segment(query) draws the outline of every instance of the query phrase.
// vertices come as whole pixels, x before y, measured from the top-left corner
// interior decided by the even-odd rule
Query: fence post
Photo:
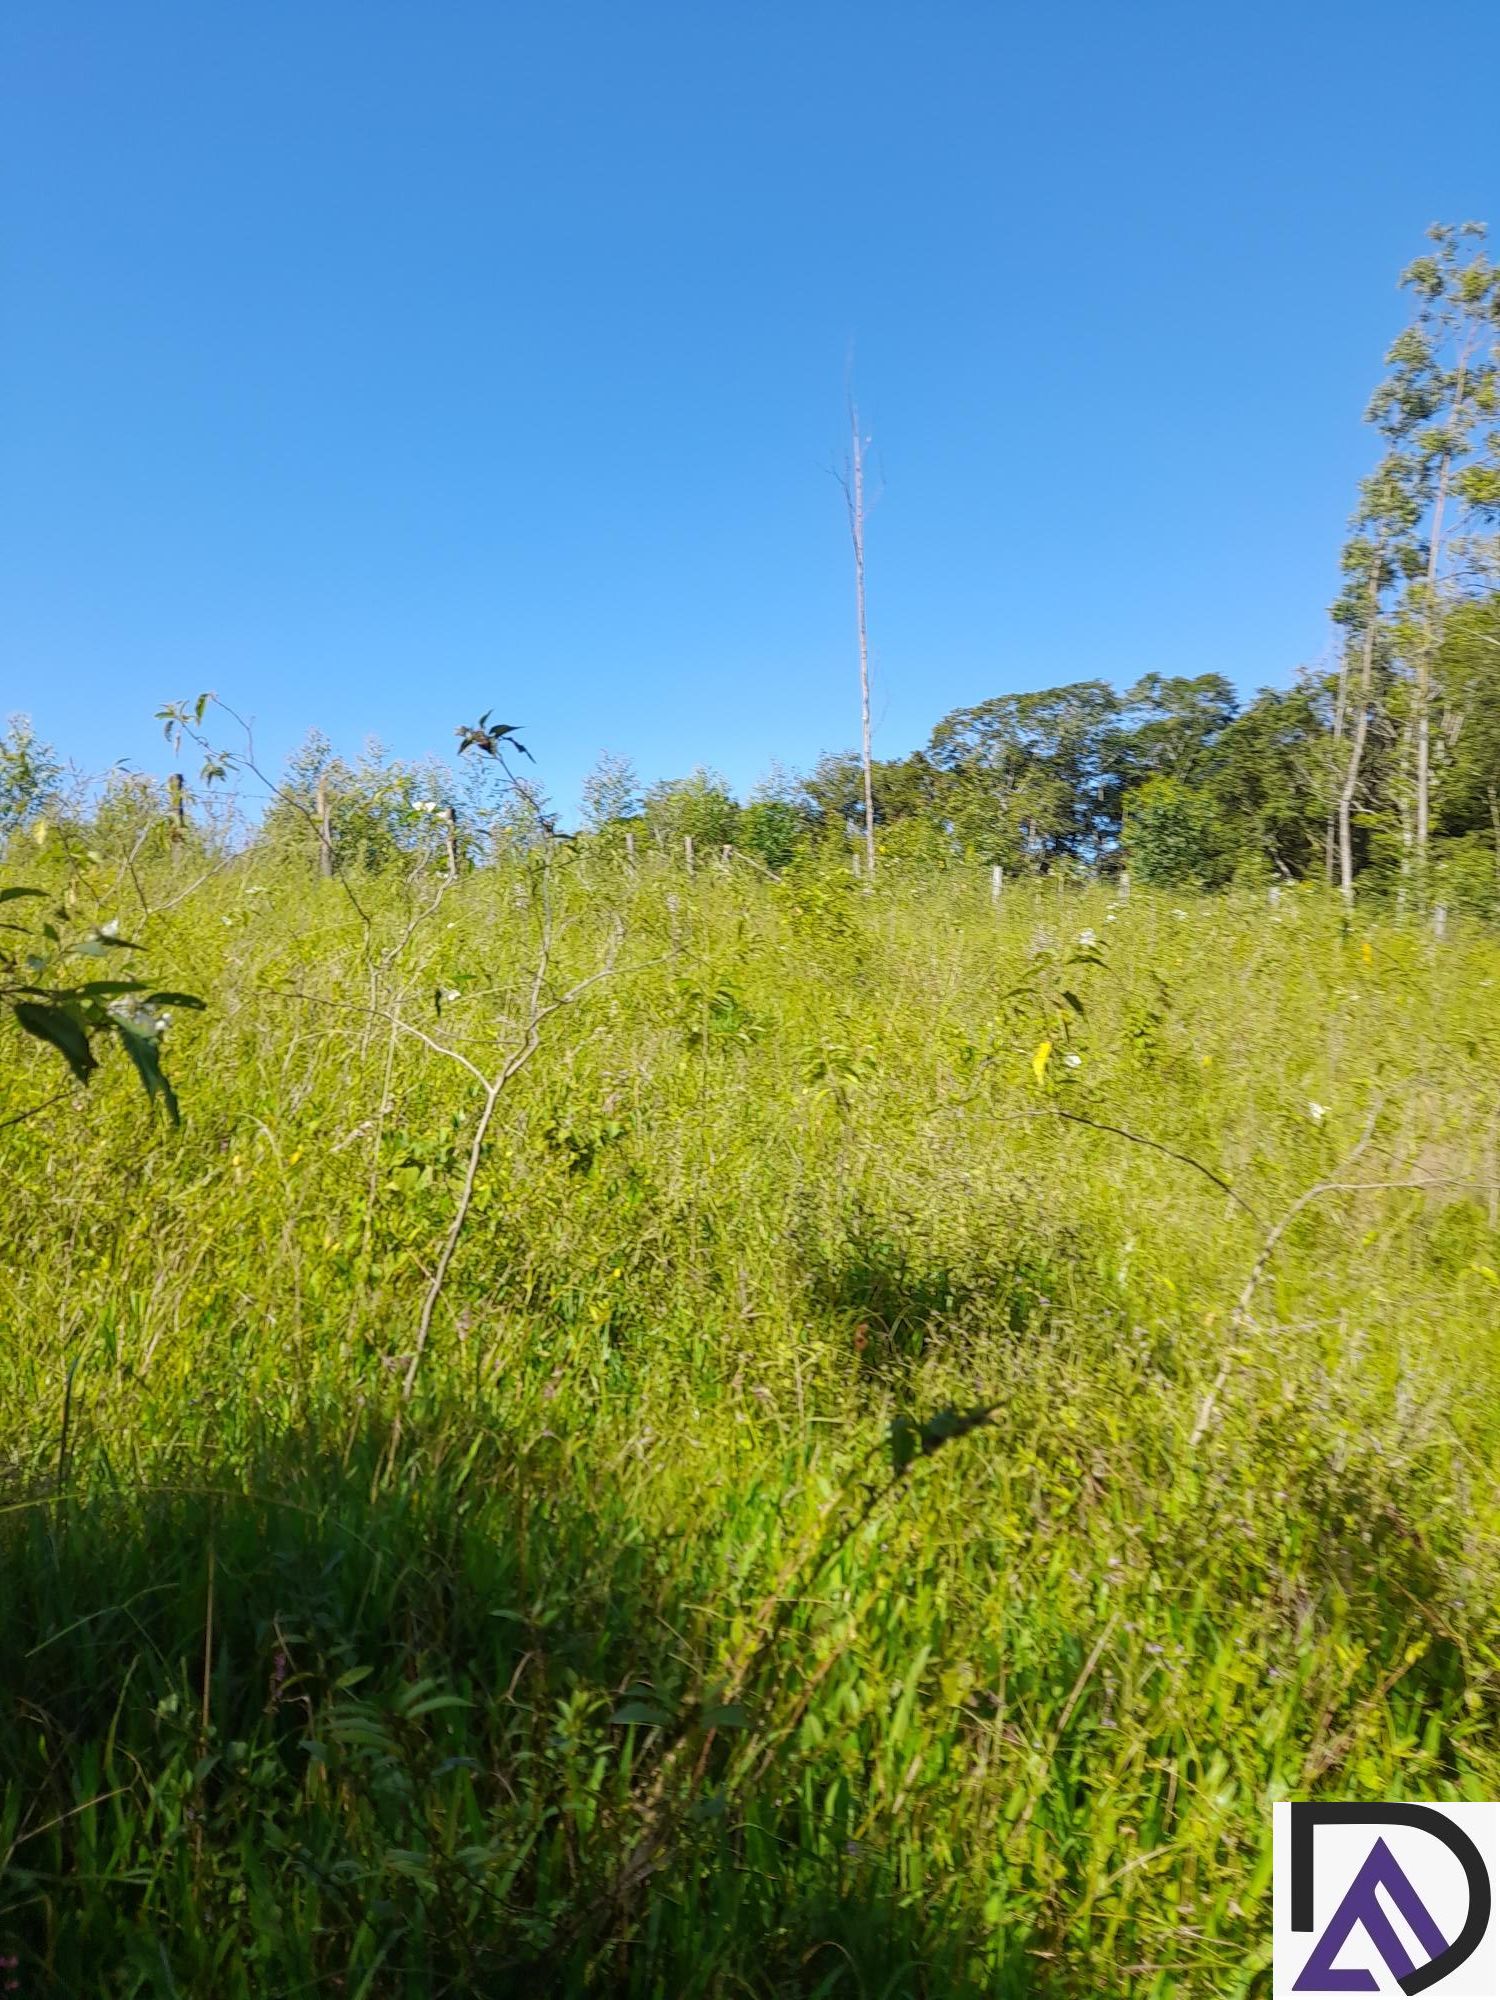
[[[1439,903],[1434,906],[1432,914],[1432,925],[1434,936],[1441,941],[1446,935],[1448,912],[1447,905]]]
[[[993,864],[991,871],[991,901],[997,905],[1000,903],[1003,890],[1003,867],[999,864]]]
[[[691,834],[684,834],[684,852],[687,870],[690,875],[694,872],[694,842]]]
[[[331,838],[331,817],[326,772],[321,772],[318,777],[316,795],[316,811],[319,841],[319,872],[324,877],[331,877],[333,873],[333,854]]]
[[[625,832],[625,847],[627,860],[630,866],[634,867],[636,856],[634,832],[628,827]]]
[[[1119,892],[1121,900],[1128,900],[1130,895],[1130,874],[1128,869],[1122,871],[1119,880]]]

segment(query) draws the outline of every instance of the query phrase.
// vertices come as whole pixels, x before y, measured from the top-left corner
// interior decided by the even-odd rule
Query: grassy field
[[[416,2000],[422,1995],[1221,1996],[1266,1993],[1273,1797],[1500,1797],[1500,945],[1344,917],[1311,892],[1190,903],[1021,883],[995,909],[982,872],[858,885],[844,875],[622,864],[574,851],[546,876],[517,864],[436,885],[320,883],[251,857],[195,887],[165,862],[133,884],[96,867],[82,906],[144,942],[153,976],[207,998],[166,1040],[185,1122],[158,1119],[117,1057],[77,1103],[0,1131],[0,1943],[17,1995]],[[8,1036],[0,1119],[58,1087],[56,1060]]]

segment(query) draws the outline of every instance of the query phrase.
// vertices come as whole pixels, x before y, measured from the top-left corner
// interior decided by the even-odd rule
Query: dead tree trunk
[[[850,402],[851,439],[850,476],[845,488],[854,551],[862,725],[861,750],[862,758],[866,876],[867,883],[874,884],[876,857],[873,793],[870,686],[865,587],[864,536],[863,444],[857,410]]]

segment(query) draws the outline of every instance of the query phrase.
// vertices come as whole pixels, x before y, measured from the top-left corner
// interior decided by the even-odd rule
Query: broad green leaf
[[[655,1727],[662,1727],[670,1723],[671,1717],[665,1710],[650,1702],[642,1700],[630,1700],[621,1705],[609,1718],[610,1724],[623,1725],[632,1724]]]
[[[178,1102],[174,1090],[160,1068],[158,1052],[154,1039],[139,1032],[124,1021],[115,1020],[110,1023],[130,1058],[150,1099],[160,1096],[173,1125],[180,1123]]]
[[[22,1001],[14,1004],[13,1010],[18,1023],[29,1034],[52,1045],[62,1054],[79,1081],[85,1083],[97,1065],[86,1032],[74,1016],[64,1007],[54,1004]]]
[[[139,950],[143,948],[132,941],[96,932],[72,947],[77,955],[88,957],[103,957],[114,949]]]
[[[704,1727],[718,1730],[750,1728],[750,1716],[742,1703],[736,1701],[710,1707],[703,1712],[701,1722]]]
[[[920,1432],[918,1426],[910,1416],[903,1413],[897,1415],[892,1422],[888,1433],[894,1474],[898,1476],[905,1472],[917,1455],[920,1448]]]

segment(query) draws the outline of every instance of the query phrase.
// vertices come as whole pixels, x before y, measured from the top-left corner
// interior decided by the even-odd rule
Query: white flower
[[[1171,913],[1174,919],[1183,920],[1186,916],[1186,911],[1179,908],[1174,908]]]
[[[1307,1106],[1309,1115],[1315,1123],[1321,1123],[1327,1114],[1328,1107],[1310,1099]]]
[[[1085,929],[1078,934],[1078,943],[1085,947],[1093,947],[1097,942],[1096,933],[1091,929]]]
[[[1105,921],[1108,923],[1113,923],[1117,920],[1115,912],[1110,912],[1106,914]]]
[[[100,926],[98,934],[102,937],[111,939],[117,937],[119,929],[119,919],[111,919]]]
[[[1064,1054],[1063,1061],[1067,1067],[1075,1069],[1081,1066],[1082,1058],[1077,1053],[1069,1051]]]

